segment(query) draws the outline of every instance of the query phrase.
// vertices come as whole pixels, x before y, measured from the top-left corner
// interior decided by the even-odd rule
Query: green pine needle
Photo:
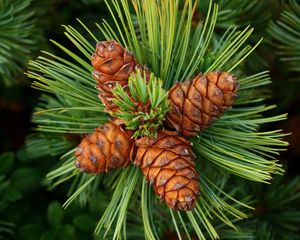
[[[140,175],[136,168],[130,167],[123,170],[118,178],[113,196],[112,195],[112,200],[107,207],[106,210],[99,221],[95,230],[95,234],[100,234],[101,230],[105,229],[103,237],[104,240],[109,231],[113,231],[113,239],[118,239],[117,236],[120,236],[122,232],[122,227],[125,223],[124,219],[125,219],[127,209],[133,192],[135,188]],[[111,227],[116,220],[117,224],[113,230]]]
[[[246,221],[238,222],[238,227],[247,228],[253,231],[253,238],[258,239],[264,239],[268,240],[275,239],[285,239],[294,240],[299,239],[300,223],[300,207],[299,203],[300,199],[300,177],[288,177],[278,176],[271,185],[266,185],[250,184],[244,181],[240,182],[242,188],[241,195],[246,195],[253,194],[256,210],[256,211],[250,214],[249,218]]]
[[[32,0],[1,0],[0,3],[0,81],[4,83],[4,85],[9,86],[16,82],[16,78],[21,78],[17,75],[22,75],[28,61],[34,50],[36,50],[38,45],[41,41],[39,32],[37,31],[35,15],[32,5]]]
[[[300,34],[300,4],[295,0],[290,0],[288,6],[286,10],[282,12],[280,20],[276,22],[272,22],[269,27],[268,31],[271,35],[274,38],[282,44],[279,47],[279,52],[280,56],[282,56],[281,60],[287,62],[291,70],[294,71],[300,72],[300,46],[299,42]]]
[[[114,116],[123,120],[127,128],[134,131],[133,138],[148,136],[153,137],[157,137],[157,131],[162,127],[166,114],[170,109],[170,104],[168,98],[168,92],[163,89],[161,80],[156,78],[153,74],[150,74],[149,81],[147,84],[146,75],[138,70],[131,75],[128,81],[129,94],[118,84],[112,91],[115,97],[114,102],[120,109],[116,112],[110,113]]]

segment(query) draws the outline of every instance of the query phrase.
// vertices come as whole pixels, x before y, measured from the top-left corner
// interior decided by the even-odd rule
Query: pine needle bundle
[[[26,65],[33,51],[37,49],[37,43],[40,42],[39,35],[37,32],[35,13],[32,6],[32,0],[1,0],[0,3],[0,71],[0,81],[3,82],[4,86],[9,86],[16,82],[17,75],[22,75]]]

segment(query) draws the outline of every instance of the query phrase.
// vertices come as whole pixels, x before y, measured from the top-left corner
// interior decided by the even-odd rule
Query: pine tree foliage
[[[30,62],[30,69],[27,74],[34,80],[33,87],[49,94],[42,96],[33,121],[37,126],[40,138],[48,134],[57,135],[57,143],[41,153],[41,148],[30,148],[30,152],[36,155],[49,154],[61,144],[65,144],[60,138],[69,134],[85,134],[91,132],[108,119],[98,98],[91,72],[90,58],[101,33],[106,39],[114,39],[133,52],[139,62],[148,66],[155,75],[162,80],[165,89],[169,89],[175,82],[190,79],[197,74],[217,70],[233,72],[240,77],[240,88],[236,103],[225,115],[197,137],[191,139],[196,157],[197,168],[200,173],[200,182],[201,194],[194,210],[189,212],[174,212],[162,205],[142,178],[140,170],[132,166],[103,175],[94,176],[81,173],[74,165],[74,149],[70,148],[61,158],[60,165],[46,176],[52,188],[72,178],[69,197],[64,206],[68,206],[76,199],[83,205],[88,202],[92,191],[100,186],[112,194],[111,200],[101,217],[95,231],[96,236],[103,240],[110,235],[112,239],[122,239],[134,233],[128,226],[133,216],[141,216],[138,229],[143,226],[145,239],[160,239],[164,233],[159,230],[159,214],[167,216],[179,239],[192,238],[191,232],[195,233],[198,239],[218,239],[218,226],[223,224],[236,231],[235,222],[247,217],[242,210],[249,207],[246,200],[238,197],[236,188],[227,189],[226,184],[231,175],[258,182],[269,182],[272,178],[271,174],[281,174],[282,170],[276,159],[280,150],[284,150],[287,145],[282,139],[285,135],[280,130],[260,131],[261,125],[286,119],[286,114],[264,118],[263,114],[276,106],[266,106],[259,89],[270,82],[267,71],[248,76],[239,71],[239,66],[255,48],[259,42],[254,46],[247,45],[247,40],[254,30],[249,27],[239,30],[230,27],[217,42],[212,40],[218,14],[218,5],[210,3],[205,21],[198,24],[196,28],[192,28],[192,19],[196,6],[191,0],[185,0],[182,10],[177,0],[149,1],[141,1],[113,0],[106,3],[114,20],[114,25],[110,25],[104,20],[101,24],[97,24],[100,33],[93,33],[82,23],[84,34],[69,26],[65,26],[65,35],[74,45],[74,49],[69,49],[52,40],[52,43],[70,57],[65,58],[46,52],[35,60]],[[240,236],[233,231],[226,231],[227,238]],[[132,5],[135,17],[132,17],[130,10]],[[134,18],[139,25],[136,32]],[[217,220],[222,224],[214,225]]]
[[[285,10],[282,12],[280,20],[271,23],[268,30],[272,37],[279,41],[281,45],[279,47],[279,55],[281,56],[281,60],[288,63],[290,70],[300,72],[300,47],[299,43],[300,33],[300,4],[295,0],[290,0],[288,5],[287,5]]]
[[[66,135],[49,134],[49,133],[45,134],[41,133],[34,133],[32,134],[27,136],[26,140],[26,144],[28,155],[32,158],[37,158],[41,157],[45,155],[45,152],[49,153],[50,156],[58,156],[64,153],[76,145],[77,142],[75,136],[70,134]]]
[[[299,223],[300,210],[299,205],[300,195],[299,186],[300,188],[299,177],[276,176],[271,185],[255,184],[244,181],[239,181],[240,188],[235,190],[241,196],[247,197],[251,196],[251,198],[247,201],[255,207],[255,210],[250,212],[247,219],[242,221],[236,221],[235,223],[238,230],[233,233],[231,229],[227,229],[222,223],[214,223],[221,239],[235,239],[276,240],[286,239],[293,240],[299,239],[300,224]],[[228,184],[230,186],[234,183]]]
[[[2,221],[0,221],[0,239],[3,240],[7,239],[8,237],[12,237],[14,234],[13,230],[14,226],[14,224],[10,222]]]
[[[255,30],[248,40],[250,43],[255,44],[262,36],[264,40],[252,55],[245,65],[245,69],[250,72],[262,71],[270,66],[272,55],[272,49],[270,46],[270,37],[267,31],[270,21],[276,17],[276,15],[283,5],[286,0],[242,0],[244,1],[236,0],[216,0],[219,6],[218,18],[216,25],[217,31],[215,31],[214,37],[219,38],[219,35],[228,28],[233,27],[240,29],[245,27],[251,25]],[[209,0],[199,1],[198,11],[195,13],[194,22],[205,19],[205,13],[204,9],[208,8]]]
[[[269,20],[279,7],[283,4],[284,0],[246,0],[242,1],[236,0],[217,0],[219,7],[218,17],[217,22],[217,27],[223,29],[234,26],[239,27],[244,27],[250,24],[257,29],[264,29],[268,24]],[[199,11],[203,12],[203,9],[207,8],[209,4],[209,0],[199,1]],[[266,8],[269,11],[265,11]]]
[[[138,69],[137,73],[132,74],[128,81],[128,86],[130,94],[129,96],[119,84],[113,89],[113,93],[116,98],[113,102],[121,109],[112,115],[124,121],[127,129],[134,130],[133,138],[146,136],[157,137],[157,131],[162,128],[166,113],[170,110],[170,104],[168,98],[168,92],[162,88],[162,81],[158,79],[152,74],[150,74],[148,84],[146,79],[146,75],[142,73]]]
[[[246,182],[242,183],[248,188],[243,188],[242,195],[246,195],[250,194],[254,197],[253,202],[254,200],[255,211],[249,215],[249,219],[239,224],[242,227],[246,227],[253,230],[253,239],[275,240],[284,239],[294,240],[299,239],[300,223],[300,208],[299,204],[300,198],[300,177],[284,177],[280,176],[275,178],[273,184],[266,186],[262,186],[252,185]]]
[[[33,50],[37,49],[38,35],[36,34],[36,20],[34,16],[34,12],[31,7],[32,0],[1,0],[0,3],[0,81],[6,85],[10,85],[14,82],[17,75],[22,73],[28,61]]]

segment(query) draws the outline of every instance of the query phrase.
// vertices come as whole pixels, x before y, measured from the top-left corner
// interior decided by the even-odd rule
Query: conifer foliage
[[[0,3],[0,81],[4,83],[4,85],[10,85],[16,81],[16,76],[21,73],[27,63],[33,50],[37,49],[36,45],[40,36],[37,33],[35,14],[32,8],[32,0],[1,0]]]
[[[295,0],[290,0],[285,6],[284,10],[281,14],[281,16],[279,20],[275,22],[271,22],[270,26],[268,31],[273,38],[280,42],[280,46],[279,47],[278,52],[281,57],[281,60],[288,63],[290,69],[293,71],[300,72],[300,48],[299,44],[300,30],[300,4]]]
[[[162,239],[164,233],[160,231],[157,211],[170,219],[172,229],[180,239],[193,237],[190,232],[194,232],[198,239],[215,239],[219,238],[217,221],[235,230],[235,222],[247,217],[243,212],[244,208],[249,208],[247,198],[237,200],[236,192],[239,186],[230,191],[225,185],[229,178],[242,178],[253,181],[266,183],[272,179],[272,174],[278,174],[283,172],[276,158],[280,150],[284,150],[287,143],[281,139],[285,136],[280,130],[261,131],[260,125],[285,119],[286,115],[264,117],[263,113],[275,107],[265,105],[263,93],[259,89],[270,82],[267,71],[247,76],[239,66],[256,47],[248,45],[247,41],[253,30],[249,26],[242,30],[230,29],[216,42],[212,37],[218,14],[218,5],[210,2],[204,22],[200,22],[194,28],[192,20],[196,6],[192,0],[185,0],[181,8],[177,0],[149,1],[132,0],[113,0],[106,2],[115,24],[108,24],[105,20],[97,26],[106,40],[114,40],[134,56],[137,62],[151,71],[149,83],[142,70],[137,77],[133,77],[127,88],[122,83],[112,90],[115,99],[114,104],[119,105],[121,111],[114,116],[124,120],[124,129],[136,131],[138,123],[144,122],[145,127],[136,134],[136,148],[131,152],[136,164],[141,166],[145,179],[154,184],[155,193],[172,208],[188,210],[183,212],[175,211],[162,205],[147,184],[141,177],[141,169],[131,166],[111,171],[107,174],[92,175],[80,172],[74,164],[76,148],[71,148],[62,155],[60,165],[46,176],[50,185],[56,186],[73,178],[69,193],[69,197],[64,206],[68,206],[76,199],[83,204],[88,203],[92,190],[100,186],[111,195],[111,199],[100,219],[94,233],[101,239],[120,239],[135,233],[135,229],[143,228],[145,239]],[[32,117],[37,126],[37,131],[44,135],[51,134],[58,136],[69,134],[84,134],[91,133],[102,123],[107,122],[109,118],[98,98],[94,80],[91,74],[93,67],[90,62],[96,43],[100,40],[97,32],[92,32],[79,20],[84,30],[83,34],[70,26],[65,26],[66,36],[74,45],[74,49],[68,49],[57,42],[51,41],[70,58],[65,58],[46,52],[31,63],[27,75],[34,80],[33,87],[47,93],[41,97],[37,113]],[[196,136],[186,140],[174,133],[160,131],[167,126],[163,122],[163,117],[168,111],[168,100],[166,93],[176,84],[192,79],[202,72],[204,76],[216,71],[225,72],[238,76],[239,91],[235,82],[230,90],[230,102],[226,107],[232,104],[236,93],[238,97],[230,108],[208,128]],[[132,109],[125,114],[136,114],[136,119],[131,123],[124,117],[126,109]],[[160,120],[154,123],[145,121],[152,118]],[[155,129],[157,136],[147,136]],[[137,225],[134,229],[127,225],[133,222]],[[150,81],[158,81],[157,89]],[[89,160],[95,162],[95,156],[89,156]],[[143,113],[147,104],[148,115]],[[140,221],[130,221],[138,216]],[[133,16],[130,11],[131,7],[134,11]],[[56,137],[58,146],[60,137]],[[200,187],[201,196],[197,196]]]

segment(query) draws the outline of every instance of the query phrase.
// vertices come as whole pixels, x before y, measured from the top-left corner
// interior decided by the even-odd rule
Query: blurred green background
[[[94,23],[99,22],[104,18],[109,21],[110,16],[104,1],[98,0],[0,0],[0,111],[1,117],[0,137],[0,239],[92,239],[92,232],[98,219],[110,198],[99,190],[86,208],[79,208],[73,205],[65,211],[60,205],[66,200],[67,185],[54,190],[48,189],[44,182],[44,176],[55,164],[57,160],[55,156],[47,158],[31,157],[25,149],[25,139],[32,131],[33,126],[30,121],[33,110],[37,103],[40,93],[30,87],[30,81],[24,73],[27,69],[27,62],[39,55],[40,50],[50,50],[54,53],[61,54],[49,44],[49,39],[54,39],[66,46],[71,45],[64,36],[62,25],[78,26],[77,17],[81,20],[92,30],[96,28]],[[269,70],[273,81],[267,90],[269,94],[269,103],[279,105],[272,113],[289,113],[288,120],[274,127],[293,133],[286,139],[291,143],[288,150],[279,157],[286,167],[287,173],[281,184],[293,182],[294,189],[299,189],[299,182],[297,177],[300,173],[299,159],[300,155],[300,17],[300,1],[262,0],[258,1],[240,0],[220,0],[220,10],[216,33],[224,31],[227,26],[234,25],[238,28],[251,24],[255,29],[252,39],[253,43],[263,36],[264,41],[249,58],[244,66],[245,72],[250,74],[262,70]],[[207,5],[207,0],[200,3],[200,12],[193,17],[195,22],[203,20],[206,16],[202,13]],[[286,211],[295,208],[299,209],[300,203],[292,203],[296,206],[285,205],[281,212],[275,209],[279,217]],[[260,217],[272,210],[272,206],[254,214]],[[255,192],[257,199],[263,199],[264,190]],[[174,239],[171,233],[166,232],[166,239]],[[71,139],[69,144],[76,144],[77,139]],[[39,142],[46,145],[51,143]],[[261,236],[256,239],[265,239]]]

